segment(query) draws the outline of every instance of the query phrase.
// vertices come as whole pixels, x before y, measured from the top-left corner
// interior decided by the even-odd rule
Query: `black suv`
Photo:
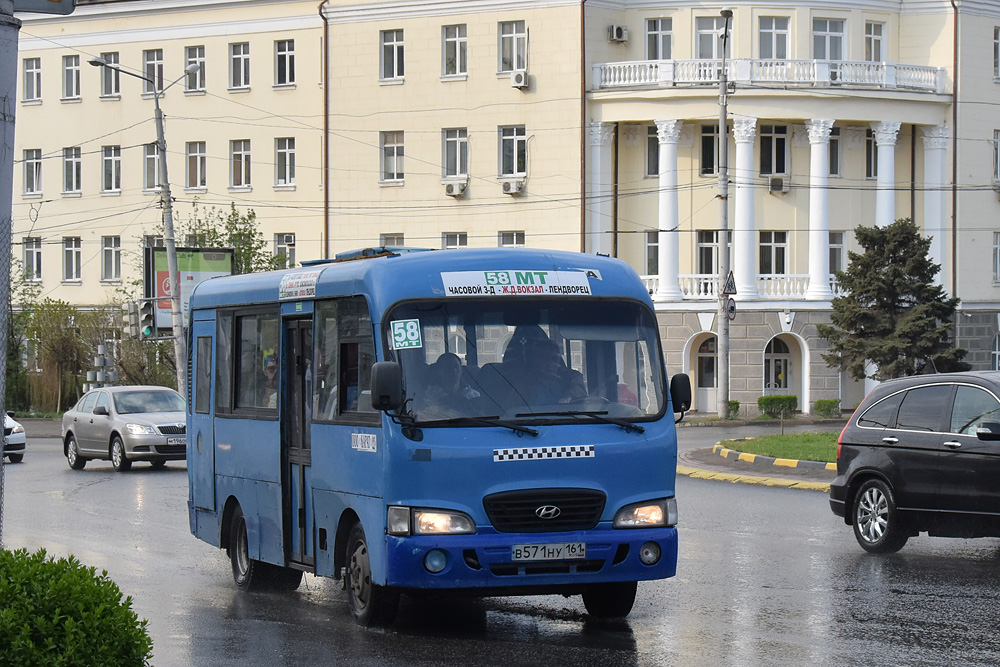
[[[1000,537],[1000,371],[988,371],[914,376],[885,382],[876,387],[860,404],[841,434],[837,450],[837,476],[830,488],[830,509],[854,527],[855,536],[863,549],[877,554],[899,551],[910,537],[926,531],[931,536],[962,537]]]

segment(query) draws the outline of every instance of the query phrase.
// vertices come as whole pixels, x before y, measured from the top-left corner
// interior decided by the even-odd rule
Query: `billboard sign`
[[[232,275],[234,263],[234,249],[176,248],[177,262],[179,275],[181,308],[186,327],[188,323],[189,303],[191,293],[195,286],[204,280],[214,277]],[[162,247],[144,248],[145,257],[144,290],[146,298],[156,298],[156,328],[169,330],[172,326],[171,316],[170,285],[166,249]]]
[[[67,15],[73,13],[75,6],[75,0],[14,0],[14,12],[28,12]]]

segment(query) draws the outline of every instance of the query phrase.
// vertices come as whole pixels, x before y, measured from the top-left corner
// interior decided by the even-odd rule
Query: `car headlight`
[[[624,507],[617,512],[613,524],[614,528],[640,528],[672,526],[677,524],[677,509],[675,497],[658,500],[632,504]]]
[[[392,506],[388,508],[387,523],[387,533],[393,535],[425,535],[470,534],[475,533],[475,529],[472,519],[467,514],[455,511],[432,509],[418,509],[401,506]]]
[[[20,433],[24,433],[24,429],[22,425],[18,424],[12,428],[12,434]]]
[[[126,424],[126,430],[133,435],[138,435],[155,434],[156,432],[152,426],[128,423],[130,424]]]

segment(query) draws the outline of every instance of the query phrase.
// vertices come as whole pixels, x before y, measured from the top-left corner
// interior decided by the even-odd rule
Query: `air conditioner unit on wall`
[[[459,197],[464,194],[467,186],[467,182],[452,182],[445,184],[445,194],[454,197]]]
[[[524,89],[528,87],[528,76],[526,70],[513,70],[510,75],[510,85],[514,88]]]
[[[784,177],[775,177],[773,176],[768,178],[768,193],[777,193],[782,194],[788,192],[788,180]]]
[[[283,245],[290,246],[295,245],[295,234],[283,234]]]
[[[524,185],[524,180],[504,180],[502,183],[502,191],[504,194],[513,195],[519,194],[523,191]]]
[[[613,42],[628,42],[628,28],[620,25],[609,25],[609,40]]]

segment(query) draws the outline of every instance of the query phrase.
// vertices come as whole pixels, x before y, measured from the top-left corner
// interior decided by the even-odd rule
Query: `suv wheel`
[[[895,553],[904,546],[909,537],[897,510],[891,490],[881,479],[869,479],[862,484],[855,495],[853,505],[853,525],[856,538],[861,547],[872,553]]]

